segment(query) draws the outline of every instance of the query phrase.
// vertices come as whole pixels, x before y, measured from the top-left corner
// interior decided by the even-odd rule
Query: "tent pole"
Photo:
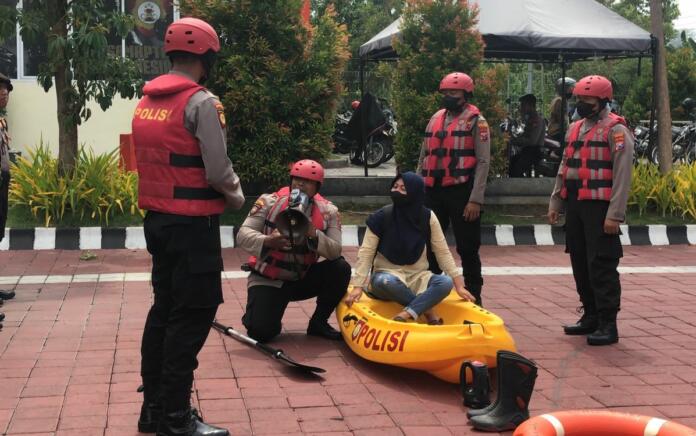
[[[361,111],[361,133],[362,156],[364,163],[364,176],[368,178],[367,153],[367,143],[366,135],[364,129],[365,121],[365,117],[366,116],[362,115],[365,111]],[[360,76],[361,103],[364,97],[364,79],[365,59],[361,57],[360,62],[360,68],[359,72]]]
[[[360,91],[361,100],[364,93],[364,74],[365,62],[364,58],[360,58],[359,71]]]
[[[653,83],[651,100],[651,104],[650,123],[648,135],[649,135],[648,142],[649,140],[649,150],[652,150],[654,143],[655,138],[654,135],[654,130],[656,110],[656,96],[657,82],[655,79],[657,72],[657,38],[651,35],[652,63],[652,71]]]

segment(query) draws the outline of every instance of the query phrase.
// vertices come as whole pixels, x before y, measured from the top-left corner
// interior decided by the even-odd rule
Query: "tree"
[[[222,47],[212,82],[207,84],[221,99],[227,111],[228,149],[240,177],[244,182],[257,181],[265,188],[288,182],[288,163],[301,158],[322,159],[330,153],[337,99],[342,89],[341,76],[349,56],[346,29],[335,22],[333,8],[327,8],[326,12],[316,19],[315,25],[305,26],[300,17],[301,0],[236,1],[224,0],[185,0],[182,5],[184,12],[208,21],[220,34]]]
[[[469,8],[467,0],[409,0],[403,16],[401,41],[395,41],[395,48],[399,56],[399,62],[394,73],[393,88],[394,102],[399,125],[395,148],[398,165],[403,169],[412,169],[416,167],[424,130],[431,115],[438,109],[441,97],[438,91],[438,85],[443,76],[455,70],[471,74],[475,82],[474,101],[491,124],[495,125],[504,112],[498,93],[506,71],[505,67],[485,68],[481,66],[483,58],[483,39],[475,27],[478,11],[476,7]]]
[[[0,8],[0,37],[8,37],[18,22],[23,42],[45,49],[45,59],[40,63],[37,80],[47,93],[55,85],[59,134],[59,166],[62,171],[70,171],[74,167],[78,145],[78,126],[92,115],[87,103],[94,98],[103,111],[110,107],[115,94],[119,94],[124,98],[131,98],[141,93],[142,78],[134,63],[107,50],[107,37],[115,35],[123,39],[133,27],[133,21],[131,17],[118,11],[114,3],[107,3],[103,0],[24,0],[24,9],[19,11],[10,7]]]

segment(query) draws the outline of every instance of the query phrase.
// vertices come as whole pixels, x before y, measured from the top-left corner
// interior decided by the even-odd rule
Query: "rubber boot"
[[[488,373],[488,368],[486,364],[478,361],[466,361],[461,365],[460,372],[460,385],[462,390],[463,402],[467,408],[476,409],[480,409],[488,406],[491,402],[489,398],[490,389],[490,385]],[[471,377],[472,381],[469,385],[466,380],[467,368],[471,370]]]
[[[564,334],[568,335],[587,335],[594,332],[597,328],[599,323],[595,308],[584,306],[583,309],[583,316],[574,324],[563,325]]]
[[[590,345],[600,346],[613,344],[618,342],[619,338],[616,320],[616,314],[600,314],[598,327],[595,331],[587,336],[587,343]]]
[[[142,386],[142,391],[144,394],[144,398],[138,422],[138,431],[141,433],[154,433],[157,431],[157,427],[162,415],[162,404],[161,400],[156,393],[159,388]]]
[[[512,430],[530,417],[528,408],[537,375],[537,367],[533,362],[516,353],[499,354],[499,380],[498,397],[494,407],[485,414],[474,416],[469,420],[477,430],[497,432]]]
[[[158,425],[157,432],[157,436],[229,436],[229,431],[225,429],[209,425],[203,422],[195,409],[189,408],[182,410],[164,414]]]
[[[499,401],[500,393],[500,389],[498,389],[498,393],[494,402],[483,408],[470,408],[467,412],[467,417],[472,418],[473,416],[477,416],[486,414],[496,407],[496,406]],[[496,357],[496,371],[498,383],[500,383],[501,377],[501,355],[506,354],[515,357],[516,353],[505,350],[498,350]]]

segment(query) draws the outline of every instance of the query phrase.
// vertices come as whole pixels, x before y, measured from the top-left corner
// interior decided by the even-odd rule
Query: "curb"
[[[0,250],[72,250],[105,249],[146,249],[143,227],[112,228],[88,227],[80,228],[45,228],[7,229],[5,238],[0,242]],[[490,225],[481,227],[481,245],[518,246],[565,245],[565,233],[561,226],[540,225]],[[696,245],[696,225],[653,225],[635,226],[621,225],[621,245],[652,245],[656,246],[689,244]],[[343,229],[343,247],[359,247],[365,233],[365,226],[345,225]],[[236,230],[233,226],[221,226],[221,243],[223,248],[233,248]],[[450,228],[446,234],[449,245],[455,245],[454,236]]]

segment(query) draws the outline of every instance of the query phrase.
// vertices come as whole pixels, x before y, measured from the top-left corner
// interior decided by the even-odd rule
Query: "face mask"
[[[442,106],[449,111],[453,112],[457,112],[461,111],[462,106],[459,102],[460,99],[458,97],[448,96],[444,96],[442,99]]]
[[[588,118],[592,117],[596,115],[594,108],[595,105],[593,104],[588,103],[584,102],[579,102],[576,104],[576,108],[579,115],[583,118]]]
[[[409,202],[408,196],[397,191],[391,191],[390,194],[391,198],[393,202],[394,206],[398,207],[403,206],[408,204]]]

